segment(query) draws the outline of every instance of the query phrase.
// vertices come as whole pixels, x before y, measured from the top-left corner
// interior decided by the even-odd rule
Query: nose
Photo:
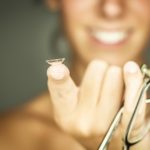
[[[103,0],[102,4],[101,5],[101,11],[103,12],[101,12],[103,16],[108,18],[110,19],[114,19],[118,18],[122,16],[124,11],[123,8],[124,10],[124,6],[123,1],[125,0]]]

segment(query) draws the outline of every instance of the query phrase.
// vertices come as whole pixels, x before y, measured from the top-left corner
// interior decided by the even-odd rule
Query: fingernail
[[[52,65],[52,66],[48,68],[47,73],[47,75],[56,80],[62,80],[65,76],[67,72],[67,67],[66,66],[62,64],[57,64],[59,65]]]
[[[137,64],[134,62],[131,61],[129,62],[126,64],[125,64],[124,68],[125,72],[127,72],[133,74],[139,71],[137,70],[139,69]]]

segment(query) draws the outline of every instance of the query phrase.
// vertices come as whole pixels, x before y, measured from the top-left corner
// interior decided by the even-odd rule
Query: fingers
[[[97,103],[99,95],[101,90],[104,77],[106,71],[108,66],[108,64],[103,61],[97,60],[93,60],[89,65],[85,73],[83,80],[81,84],[79,96],[80,101],[79,102],[79,107],[83,108],[87,108],[87,109],[95,107]]]
[[[122,104],[123,85],[124,85],[123,82],[122,69],[119,67],[115,66],[111,66],[108,70],[105,77],[104,84],[102,89],[100,98],[98,106],[99,113],[101,114],[105,117],[104,122],[107,121],[107,123],[105,124],[109,125],[112,121],[112,120]]]
[[[49,67],[47,71],[48,81],[48,87],[50,92],[51,98],[53,105],[54,109],[55,109],[57,114],[62,115],[62,116],[70,113],[75,109],[77,101],[77,95],[78,89],[72,79],[71,79],[69,71],[67,67],[63,64],[56,64],[58,65],[53,65]]]
[[[126,91],[125,89],[125,94],[124,111],[122,121],[122,129],[124,130],[126,129],[129,122],[129,120],[133,112],[135,105],[137,101],[138,93],[140,89],[143,82],[143,76],[139,67],[136,63],[132,62],[128,62],[124,67],[124,76]],[[142,128],[144,124],[145,108],[145,104],[143,103],[140,110],[139,111],[134,128],[132,132],[132,134],[132,135],[136,136],[135,134],[139,135],[138,134],[138,133]],[[134,131],[136,132],[133,133],[133,132]]]

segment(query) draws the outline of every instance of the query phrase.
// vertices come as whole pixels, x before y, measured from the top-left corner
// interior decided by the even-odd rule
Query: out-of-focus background
[[[53,33],[57,25],[57,21],[56,16],[51,14],[49,10],[39,1],[29,0],[1,0],[0,3],[0,111],[6,110],[10,108],[24,103],[30,100],[31,98],[36,96],[43,91],[47,90],[47,83],[46,70],[47,66],[45,60],[49,58],[53,58],[54,49],[51,49],[50,41]],[[150,57],[148,53],[147,57]]]
[[[53,58],[52,53],[50,49],[50,43],[51,35],[53,31],[55,26],[56,26],[55,15],[51,15],[48,9],[38,1],[30,0],[12,0],[14,1],[6,0],[1,0],[0,3],[0,111],[10,108],[14,106],[19,105],[27,101],[36,96],[47,89],[46,67],[47,69],[48,65],[46,65],[45,60],[49,58]]]

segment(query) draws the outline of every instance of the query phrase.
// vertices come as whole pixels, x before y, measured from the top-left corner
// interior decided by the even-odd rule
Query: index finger
[[[52,104],[53,104],[54,108],[57,112],[58,113],[62,115],[64,114],[64,115],[68,114],[74,110],[77,102],[77,97],[78,89],[71,77],[70,74],[69,69],[63,64],[56,64],[58,65],[53,65],[49,67],[47,71],[48,81],[48,88],[50,92]]]

